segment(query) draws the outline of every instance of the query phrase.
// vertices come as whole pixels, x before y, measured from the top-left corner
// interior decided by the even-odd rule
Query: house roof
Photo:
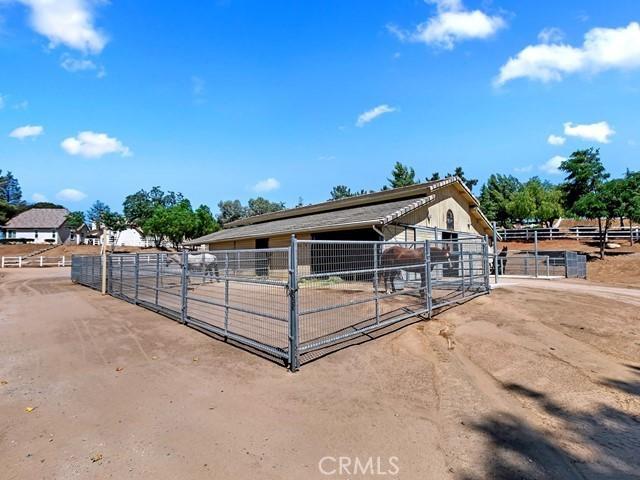
[[[33,208],[19,214],[8,221],[3,228],[8,229],[27,229],[32,228],[55,229],[61,227],[69,214],[69,210],[62,208]]]
[[[425,198],[398,200],[391,202],[357,207],[335,211],[324,212],[289,218],[284,218],[276,220],[231,228],[225,229],[188,242],[187,244],[198,244],[245,238],[255,238],[303,232],[323,231],[332,229],[349,227],[354,228],[387,224],[413,210],[432,201],[436,197],[430,196]]]
[[[226,224],[223,230],[186,242],[187,245],[198,245],[208,243],[246,238],[257,238],[301,232],[313,232],[324,231],[340,228],[355,228],[387,224],[415,209],[430,202],[435,198],[433,191],[453,184],[475,207],[472,211],[486,226],[488,231],[492,229],[491,224],[480,210],[478,200],[458,177],[449,177],[442,180],[429,182],[311,205],[284,210],[240,219]]]

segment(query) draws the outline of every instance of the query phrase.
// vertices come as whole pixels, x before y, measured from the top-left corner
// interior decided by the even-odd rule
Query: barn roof
[[[188,242],[187,244],[199,244],[245,238],[254,238],[303,232],[321,231],[339,228],[353,227],[353,228],[387,224],[434,199],[434,196],[408,200],[402,200],[380,204],[368,205],[340,210],[324,212],[254,224],[225,229]]]
[[[63,225],[69,213],[68,209],[61,208],[33,208],[19,214],[8,221],[3,228],[8,229],[21,229],[38,228],[55,229]]]
[[[434,181],[352,197],[268,213],[240,219],[226,224],[223,230],[186,242],[187,245],[198,245],[228,240],[236,240],[246,238],[258,238],[302,232],[315,232],[349,228],[363,228],[373,225],[384,225],[415,209],[432,201],[436,190],[452,185],[475,207],[471,210],[486,227],[489,232],[493,228],[480,209],[478,200],[458,177],[449,177],[442,180]]]

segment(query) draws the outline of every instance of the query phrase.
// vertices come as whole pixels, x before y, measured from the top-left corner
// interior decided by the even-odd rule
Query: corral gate
[[[299,241],[292,237],[290,248],[278,248],[200,252],[117,254],[109,255],[107,265],[108,291],[111,295],[156,311],[205,332],[215,334],[283,360],[295,371],[311,354],[370,332],[416,316],[430,317],[438,308],[489,293],[489,258],[487,237],[409,242],[346,241],[311,240]],[[101,267],[100,256],[74,256],[72,262],[72,281],[98,289],[100,284]]]

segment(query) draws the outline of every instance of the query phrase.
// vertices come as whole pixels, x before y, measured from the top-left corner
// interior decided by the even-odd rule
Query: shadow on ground
[[[509,392],[519,397],[534,401],[543,412],[553,418],[557,428],[554,432],[543,431],[512,414],[489,415],[471,426],[488,438],[491,451],[483,468],[482,476],[464,475],[458,478],[466,480],[474,480],[482,478],[503,479],[597,479],[607,480],[640,479],[640,415],[601,404],[589,411],[570,410],[557,403],[544,394],[515,383],[509,383],[502,386]],[[628,382],[608,379],[601,383],[606,386],[636,397],[640,396],[640,368],[628,365],[638,377],[638,381]],[[577,446],[580,455],[575,450],[569,451],[562,442],[551,437],[569,438],[571,444]]]

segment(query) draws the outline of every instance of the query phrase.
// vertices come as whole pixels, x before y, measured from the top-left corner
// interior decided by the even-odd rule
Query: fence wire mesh
[[[301,355],[417,315],[431,315],[433,310],[489,291],[489,264],[486,238],[470,238],[411,242],[299,241],[292,237],[291,247],[283,248],[167,253],[111,254],[107,262],[108,294],[162,313],[179,321],[238,342],[287,361],[291,369],[298,369]],[[99,256],[73,256],[71,280],[98,289],[101,283],[101,260]]]
[[[508,253],[503,252],[496,255],[492,269],[497,267],[497,275],[502,276],[534,277],[552,277],[583,278],[587,277],[586,261],[587,261],[586,255],[582,255],[571,251],[546,251],[537,254],[525,251],[517,251],[509,250]]]

